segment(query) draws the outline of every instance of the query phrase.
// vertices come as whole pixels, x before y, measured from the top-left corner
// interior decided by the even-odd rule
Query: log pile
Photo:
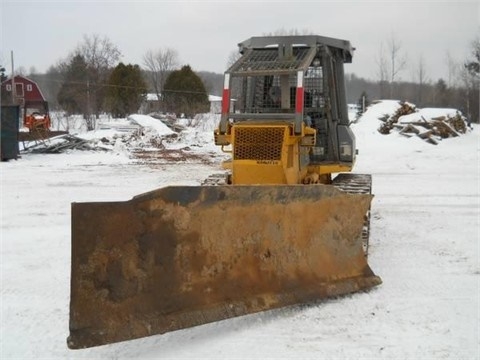
[[[438,140],[452,137],[456,137],[466,133],[467,130],[464,119],[458,112],[454,117],[444,116],[433,118],[429,120],[422,117],[421,121],[404,122],[400,121],[400,123],[395,125],[399,132],[401,134],[409,137],[415,135],[432,144],[438,144]]]
[[[382,118],[383,122],[378,131],[383,134],[388,134],[394,129],[398,130],[400,134],[408,137],[417,136],[429,143],[437,145],[439,140],[451,137],[456,137],[467,132],[465,119],[459,111],[453,116],[448,115],[436,117],[430,119],[426,119],[420,115],[420,120],[410,121],[402,120],[401,117],[407,115],[417,112],[415,106],[409,103],[401,103],[401,107],[391,116]]]
[[[388,117],[380,127],[378,130],[381,134],[389,134],[391,130],[395,127],[395,125],[400,117],[406,115],[416,112],[416,106],[407,102],[402,102],[400,107],[392,116]]]
[[[461,134],[465,134],[467,132],[467,128],[465,120],[463,116],[458,112],[457,113],[454,117],[446,117],[434,118],[433,120],[443,121],[448,123],[455,131]]]

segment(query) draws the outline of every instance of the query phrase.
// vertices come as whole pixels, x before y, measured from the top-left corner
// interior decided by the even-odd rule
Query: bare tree
[[[241,55],[238,49],[234,50],[232,50],[229,55],[227,61],[227,68],[230,68],[241,56]]]
[[[385,98],[387,94],[386,95],[386,90],[389,78],[388,61],[384,49],[383,44],[384,43],[380,44],[380,49],[375,59],[378,67],[377,70],[377,77],[379,82],[380,90],[380,97]]]
[[[34,75],[38,73],[37,68],[36,70],[35,66],[31,66],[29,69],[29,76],[30,76]]]
[[[448,74],[448,86],[450,87],[454,86],[454,79],[456,78],[458,69],[458,64],[452,56],[450,52],[448,50],[446,53],[446,62]]]
[[[390,38],[387,44],[388,51],[390,64],[390,96],[393,97],[393,90],[394,84],[397,79],[397,75],[406,68],[407,60],[406,56],[402,52],[402,48],[401,43],[396,37],[394,33],[392,33]]]
[[[28,72],[24,66],[21,66],[15,69],[15,75],[17,75],[26,76]]]
[[[244,77],[232,77],[230,86],[231,94],[232,99],[235,99],[237,106],[243,106],[244,100],[242,94],[242,90],[244,83],[248,80]],[[230,68],[236,61],[240,59],[241,55],[238,49],[236,50],[232,50],[229,55],[227,62],[227,68]]]
[[[418,59],[415,71],[415,79],[414,79],[417,83],[418,85],[417,90],[418,88],[416,103],[417,101],[417,105],[421,105],[423,101],[423,96],[425,85],[428,81],[425,61],[423,55],[424,54],[420,54],[418,58]]]
[[[94,114],[97,118],[103,109],[106,92],[105,84],[106,84],[111,71],[121,57],[121,53],[117,47],[106,37],[101,37],[97,34],[93,34],[92,36],[84,35],[83,42],[78,45],[74,55],[81,55],[84,59],[87,65],[88,70],[87,89],[87,106],[85,118],[87,124],[87,128],[93,129],[95,125],[95,118],[90,115]]]
[[[148,50],[143,57],[143,62],[149,73],[149,79],[158,99],[161,99],[161,95],[163,91],[165,82],[169,73],[177,68],[179,64],[178,53],[175,49],[166,47],[168,48],[161,48],[155,51]]]
[[[77,48],[77,53],[83,56],[89,67],[97,71],[101,72],[107,69],[112,69],[121,57],[121,53],[117,47],[106,37],[101,38],[99,34],[93,34],[92,36],[84,35],[83,43],[80,44]]]

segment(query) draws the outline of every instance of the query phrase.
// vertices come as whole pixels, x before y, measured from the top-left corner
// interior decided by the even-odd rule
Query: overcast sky
[[[230,1],[135,1],[131,0],[101,1],[73,1],[69,0],[45,1],[0,0],[1,24],[0,41],[1,45],[0,62],[10,74],[11,66],[10,55],[13,50],[15,67],[23,67],[27,72],[33,67],[39,72],[45,72],[50,66],[67,57],[82,40],[84,35],[96,34],[107,37],[120,49],[123,63],[136,63],[143,67],[142,58],[146,51],[166,47],[177,49],[182,64],[188,64],[196,71],[224,72],[230,54],[237,49],[238,43],[251,37],[272,33],[280,29],[305,31],[319,35],[349,40],[356,49],[352,64],[346,65],[346,72],[376,80],[378,68],[377,61],[382,42],[385,46],[392,34],[399,41],[408,60],[408,68],[400,74],[402,79],[410,80],[421,55],[424,59],[427,69],[427,76],[434,81],[441,77],[447,79],[447,51],[456,61],[462,61],[469,55],[471,42],[480,32],[480,1],[348,1]]]

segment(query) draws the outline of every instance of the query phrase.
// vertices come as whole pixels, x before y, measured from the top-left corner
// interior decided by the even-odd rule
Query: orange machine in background
[[[45,102],[43,108],[38,109],[39,105],[34,107],[31,105],[25,104],[24,113],[24,126],[30,130],[28,131],[44,130],[49,131],[51,124],[51,122],[48,110],[48,104],[49,103]]]

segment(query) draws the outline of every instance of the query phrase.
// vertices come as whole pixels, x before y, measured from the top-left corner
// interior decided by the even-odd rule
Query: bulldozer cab
[[[221,136],[229,133],[233,125],[244,121],[270,123],[286,122],[292,124],[295,134],[301,135],[303,125],[315,129],[315,145],[310,148],[308,161],[310,165],[340,164],[351,169],[354,163],[356,153],[354,136],[349,127],[348,110],[345,95],[344,73],[343,64],[352,62],[353,49],[348,41],[319,36],[277,36],[275,37],[253,37],[239,44],[240,58],[225,72],[221,118],[217,140],[217,145],[224,145],[229,141]],[[234,108],[230,106],[232,97],[236,100]]]

